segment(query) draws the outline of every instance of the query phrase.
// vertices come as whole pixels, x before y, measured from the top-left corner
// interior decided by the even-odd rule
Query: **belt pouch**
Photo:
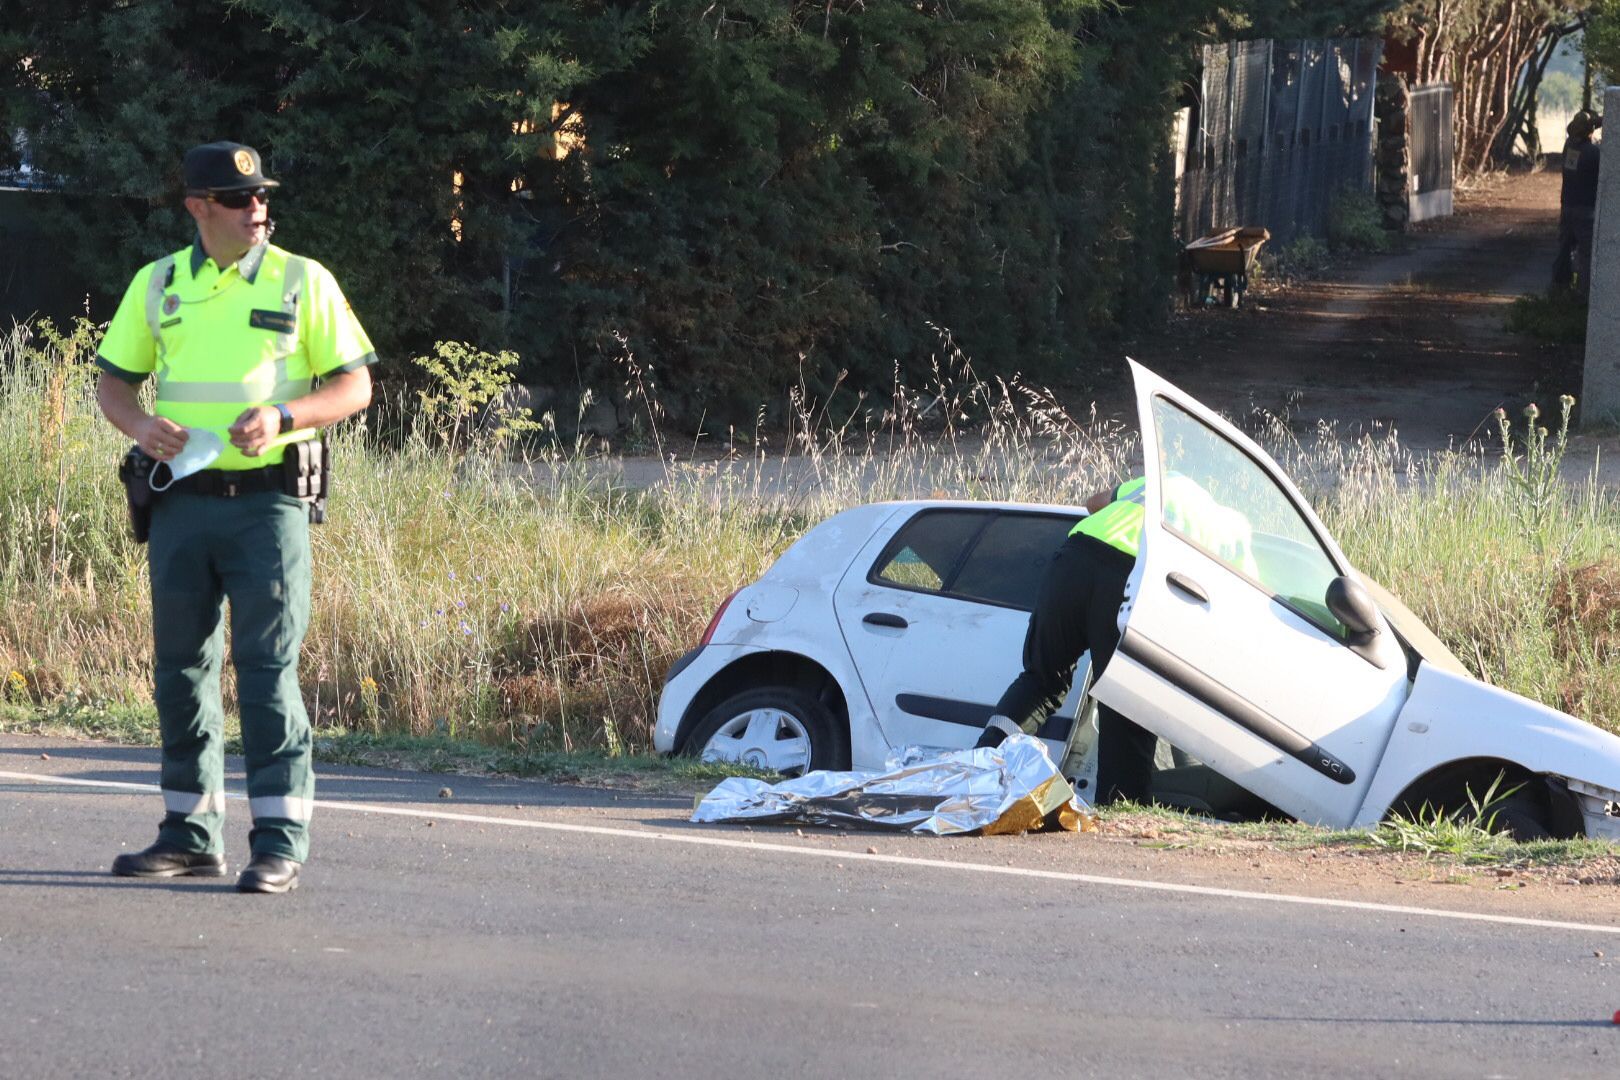
[[[303,500],[309,505],[309,520],[316,525],[324,522],[330,458],[324,437],[289,444],[283,459],[284,489],[286,493]]]

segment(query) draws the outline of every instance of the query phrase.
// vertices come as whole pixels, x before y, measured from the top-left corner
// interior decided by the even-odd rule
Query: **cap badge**
[[[180,299],[177,294],[170,293],[165,296],[162,307],[164,315],[172,315],[176,313],[180,305]]]
[[[247,150],[243,149],[234,152],[234,165],[243,176],[251,176],[255,170],[252,156]]]

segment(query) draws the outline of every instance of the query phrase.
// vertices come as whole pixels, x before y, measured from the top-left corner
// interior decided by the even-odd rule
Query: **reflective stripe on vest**
[[[290,401],[309,392],[311,379],[291,379],[288,373],[289,361],[285,356],[274,363],[263,365],[247,379],[227,382],[184,381],[170,379],[160,374],[157,386],[158,401],[202,403],[246,403],[264,402],[277,403]]]
[[[154,264],[146,295],[145,311],[147,323],[155,343],[158,365],[161,369],[164,355],[164,347],[161,334],[162,305],[166,288],[173,274],[176,260],[173,254],[159,260]]]
[[[1140,477],[1122,484],[1117,490],[1115,500],[1097,512],[1081,519],[1071,531],[1071,535],[1087,535],[1099,540],[1134,558],[1139,551],[1145,504],[1145,479]]]

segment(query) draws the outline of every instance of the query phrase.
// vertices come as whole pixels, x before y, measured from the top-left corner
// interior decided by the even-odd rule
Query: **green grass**
[[[785,434],[753,433],[758,456],[735,471],[721,462],[668,465],[657,491],[631,491],[602,479],[584,451],[538,442],[527,459],[512,457],[507,439],[484,437],[447,386],[394,446],[354,422],[335,431],[336,478],[327,524],[311,530],[317,587],[301,663],[308,708],[317,727],[372,734],[440,736],[495,746],[623,755],[648,752],[657,694],[669,664],[695,642],[722,597],[756,577],[807,527],[838,509],[875,499],[942,491],[960,497],[1075,501],[1122,478],[1130,442],[1090,421],[1070,419],[1044,392],[1018,385],[945,378],[935,388],[898,388],[882,417],[861,416],[829,429],[829,412],[801,402],[800,427]],[[31,466],[0,471],[0,701],[46,710],[95,708],[119,716],[149,700],[151,636],[144,550],[130,540],[113,468],[126,445],[94,405],[93,328],[81,324],[71,336],[24,328],[0,342],[0,453]],[[766,479],[774,460],[785,456],[806,479],[783,488]],[[966,360],[948,350],[942,364],[961,374]]]
[[[1571,290],[1555,289],[1545,294],[1532,294],[1519,297],[1510,304],[1504,325],[1509,332],[1523,334],[1544,342],[1559,344],[1583,345],[1586,341],[1588,309],[1586,301]]]
[[[1228,823],[1165,807],[1124,804],[1096,809],[1103,830],[1144,832],[1144,823],[1155,833],[1137,841],[1142,846],[1169,850],[1229,848],[1234,841],[1258,844],[1284,852],[1341,852],[1351,856],[1399,853],[1421,858],[1426,862],[1470,868],[1575,868],[1596,859],[1612,859],[1616,851],[1609,842],[1592,840],[1542,840],[1522,842],[1484,830],[1475,823],[1431,817],[1414,820],[1396,817],[1371,830],[1334,830],[1283,819]]]
[[[651,754],[610,754],[600,749],[548,750],[517,744],[493,746],[481,741],[438,734],[371,733],[327,727],[314,730],[313,753],[316,761],[326,765],[348,765],[449,774],[511,776],[561,783],[687,794],[704,791],[730,775],[775,779],[774,775],[739,764],[707,764],[692,758],[668,758]],[[11,704],[0,705],[0,732],[75,739],[88,738],[139,746],[157,745],[156,715],[151,706],[72,701],[49,708]],[[224,749],[229,755],[243,753],[237,721],[227,717]]]
[[[1307,280],[1322,274],[1332,262],[1332,255],[1328,247],[1322,240],[1310,235],[1302,235],[1276,252],[1275,256],[1262,255],[1263,264],[1270,266],[1272,276],[1282,280]]]

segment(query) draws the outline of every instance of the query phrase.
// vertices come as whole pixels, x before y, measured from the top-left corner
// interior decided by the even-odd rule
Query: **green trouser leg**
[[[219,853],[224,810],[220,669],[224,650],[223,591],[208,558],[208,536],[194,524],[200,516],[184,495],[161,500],[154,509],[149,548],[155,654],[155,696],[162,748],[161,786],[166,810],[158,839],[190,851]]]
[[[297,660],[309,617],[310,573],[307,510],[299,501],[277,493],[260,493],[231,498],[188,495],[165,496],[154,512],[151,542],[157,698],[164,748],[163,783],[167,812],[159,837],[192,850],[217,851],[223,815],[221,721],[218,688],[222,636],[221,599],[230,601],[232,660],[236,669],[250,807],[255,825],[249,837],[253,852],[304,861],[308,850],[307,827],[313,795],[310,727],[298,687]]]

